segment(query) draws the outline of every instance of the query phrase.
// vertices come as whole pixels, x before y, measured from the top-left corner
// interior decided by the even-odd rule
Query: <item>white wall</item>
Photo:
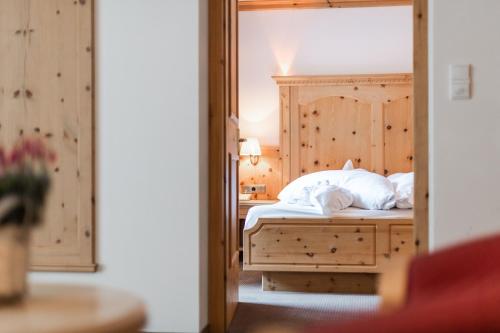
[[[462,240],[490,234],[500,231],[500,208],[498,191],[500,183],[500,95],[498,91],[500,86],[500,23],[498,17],[500,10],[500,1],[490,0],[430,0],[430,73],[431,77],[430,98],[430,188],[431,243],[437,248]],[[466,101],[450,101],[448,97],[448,64],[473,64],[473,99]]]
[[[99,273],[93,274],[34,273],[31,277],[33,281],[49,281],[96,284],[127,290],[143,298],[147,304],[149,315],[148,331],[167,332],[198,332],[207,323],[206,229],[207,203],[207,80],[206,63],[207,15],[206,0],[98,0],[96,4],[96,62],[98,161],[98,209],[97,220]]]
[[[412,6],[402,7],[366,8],[323,10],[290,10],[240,13],[240,124],[242,137],[257,136],[263,144],[279,145],[279,133],[278,89],[271,77],[273,75],[360,74],[377,73],[412,72],[413,41]]]

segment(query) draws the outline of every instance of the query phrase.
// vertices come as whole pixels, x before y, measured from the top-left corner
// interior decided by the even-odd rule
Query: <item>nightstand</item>
[[[240,251],[242,251],[243,233],[245,220],[249,209],[255,206],[269,205],[278,202],[278,200],[244,200],[246,201],[241,200],[239,203],[239,235]]]

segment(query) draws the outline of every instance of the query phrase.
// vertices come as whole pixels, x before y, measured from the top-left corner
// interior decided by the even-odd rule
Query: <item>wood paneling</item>
[[[383,104],[384,130],[383,136],[384,140],[384,150],[383,154],[384,166],[384,174],[389,175],[398,172],[409,172],[413,170],[413,157],[414,153],[413,134],[413,97],[406,96],[397,100],[390,100]]]
[[[390,230],[390,254],[393,259],[399,259],[402,257],[414,256],[416,248],[413,243],[413,232],[414,228],[412,226],[404,225],[391,225]]]
[[[352,160],[355,166],[385,175],[400,172],[412,171],[413,160],[412,79],[410,74],[390,74],[384,75],[326,76],[274,77],[280,87],[281,133],[283,172],[283,186],[300,176],[313,172],[331,169],[340,169],[348,159]]]
[[[52,170],[53,186],[48,202],[44,224],[34,235],[32,257],[33,267],[40,270],[95,271],[94,252],[94,149],[93,76],[93,1],[55,0],[1,0],[0,5],[0,138],[3,145],[10,145],[21,137],[42,136],[58,154],[57,163]]]
[[[277,199],[277,197],[282,188],[282,179],[280,151],[279,147],[264,146],[261,148],[262,152],[258,165],[252,165],[249,157],[245,156],[240,157],[240,167],[239,172],[240,182],[240,186],[254,184],[266,184],[266,193],[262,194],[256,194],[252,195],[252,200],[272,200]]]
[[[315,224],[313,220],[308,223],[284,225],[277,226],[268,224],[263,226],[253,233],[251,239],[251,255],[249,264],[263,265],[278,264],[294,264],[307,266],[324,265],[375,265],[375,225],[366,224],[336,225],[327,225]]]
[[[375,294],[376,290],[377,274],[349,273],[322,273],[292,272],[264,272],[262,278],[262,286],[264,291],[308,292],[319,293],[334,293],[363,294]]]
[[[341,8],[364,7],[395,6],[406,5],[411,5],[413,0],[239,0],[239,10],[242,11],[268,10],[285,9],[303,9],[326,8]]]
[[[428,165],[429,161],[428,120],[428,51],[428,0],[416,0],[413,11],[414,15],[414,101],[415,145],[415,203],[414,207],[416,228],[415,241],[418,253],[424,253],[428,251],[429,247],[429,206],[428,202],[429,196],[429,176]]]
[[[332,96],[319,99],[305,105],[299,105],[299,115],[300,121],[299,140],[300,150],[298,158],[301,175],[322,170],[341,168],[347,160],[352,159],[356,167],[370,169],[371,165],[371,104],[353,98],[340,96]]]
[[[411,256],[414,246],[410,243],[413,227],[411,211],[390,211],[378,216],[370,216],[359,210],[357,214],[353,211],[349,216],[340,214],[330,218],[322,217],[296,218],[279,217],[273,218],[260,218],[255,226],[244,231],[243,247],[244,257],[243,264],[244,270],[271,272],[327,272],[350,273],[379,273],[384,272],[393,259],[405,255]]]

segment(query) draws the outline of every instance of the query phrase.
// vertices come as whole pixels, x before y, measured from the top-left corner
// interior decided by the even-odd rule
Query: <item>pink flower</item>
[[[14,148],[11,152],[8,159],[8,164],[12,166],[12,165],[16,166],[14,165],[20,164],[21,161],[23,156],[22,155],[22,154],[18,149]]]
[[[46,148],[43,141],[39,139],[35,140],[30,140],[26,139],[17,143],[10,152],[6,154],[3,149],[0,148],[0,167],[18,167],[25,166],[29,167],[29,163],[54,163],[56,159],[56,155],[53,151]]]

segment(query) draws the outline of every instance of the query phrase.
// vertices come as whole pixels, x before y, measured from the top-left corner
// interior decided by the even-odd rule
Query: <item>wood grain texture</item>
[[[405,255],[411,256],[415,251],[411,240],[413,229],[413,222],[412,217],[405,213],[395,215],[382,217],[372,217],[361,214],[357,216],[324,218],[261,218],[254,227],[244,231],[243,247],[244,253],[243,266],[245,270],[259,271],[298,272],[332,272],[355,273],[383,273],[392,259]]]
[[[279,88],[280,100],[279,98],[280,118],[280,143],[281,151],[280,149],[282,165],[281,166],[281,176],[282,180],[281,182],[282,186],[289,184],[290,180],[290,141],[288,135],[290,128],[290,92],[291,88],[288,86],[280,86]]]
[[[255,184],[266,184],[266,193],[262,194],[256,194],[252,195],[252,200],[272,200],[277,199],[277,197],[282,188],[282,166],[279,147],[265,146],[261,147],[262,153],[258,165],[252,165],[249,157],[245,156],[240,157],[240,166],[239,170],[240,186]]]
[[[394,311],[404,306],[407,300],[410,266],[412,257],[408,256],[401,257],[393,260],[391,264],[384,273],[379,276],[378,293],[381,299],[380,310],[384,312],[389,312]]]
[[[363,294],[376,294],[377,274],[361,273],[327,273],[285,272],[264,272],[262,278],[262,286],[264,291],[308,292],[321,293],[334,293]]]
[[[384,130],[383,136],[384,140],[384,151],[383,155],[384,165],[384,174],[389,175],[398,172],[411,172],[413,169],[414,150],[413,119],[413,98],[408,96],[395,100],[390,100],[383,104]]]
[[[413,0],[239,0],[239,11],[271,10],[282,9],[303,9],[326,8],[342,8],[365,7],[394,6],[411,5]]]
[[[348,159],[352,160],[355,166],[385,175],[400,172],[412,171],[414,152],[413,148],[412,85],[412,78],[410,74],[377,74],[379,75],[329,76],[298,76],[274,77],[280,88],[281,132],[281,153],[283,165],[283,180],[289,182],[303,175],[321,170],[340,169]]]
[[[429,101],[428,94],[428,25],[428,0],[416,0],[414,6],[414,97],[415,149],[415,215],[416,232],[415,233],[415,242],[418,253],[426,253],[429,249],[429,158],[428,105]]]
[[[351,159],[357,167],[370,169],[371,165],[371,104],[352,98],[341,96],[333,96],[319,99],[305,105],[299,105],[300,123],[299,139],[300,149],[299,154],[292,154],[292,160],[296,159],[299,167],[301,176],[313,172],[324,170],[341,168],[347,160]]]
[[[225,58],[225,28],[226,16],[224,10],[224,2],[217,0],[209,0],[209,97],[210,109],[209,138],[209,260],[209,326],[211,332],[224,332],[226,319],[225,268],[225,222],[225,187],[224,183],[226,166],[225,149],[225,123],[226,119],[225,96],[225,67],[224,62]]]
[[[0,308],[0,332],[19,333],[52,333],[56,332],[75,333],[137,333],[142,329],[146,321],[145,305],[140,300],[125,293],[112,290],[93,287],[87,287],[64,285],[46,285],[33,285],[29,294],[23,302],[10,306]]]
[[[238,174],[239,158],[238,154],[239,132],[238,128],[237,77],[237,5],[236,0],[209,0],[209,110],[210,114],[209,127],[209,239],[209,324],[211,332],[225,332],[238,305],[239,259],[238,226],[239,221],[238,210]]]
[[[251,264],[262,265],[285,264],[291,265],[298,264],[335,266],[348,265],[375,265],[375,236],[376,226],[367,224],[333,225],[318,224],[311,220],[309,224],[282,225],[277,228],[273,225],[267,223],[251,235]]]
[[[94,89],[93,74],[93,1],[53,0],[40,1],[32,0],[1,0],[0,5],[0,100],[0,142],[5,145],[10,145],[21,137],[42,136],[58,155],[57,164],[52,168],[53,187],[48,200],[44,224],[33,236],[32,264],[35,269],[50,270],[60,267],[67,271],[95,270],[94,245],[94,111],[93,93]]]
[[[253,207],[258,206],[266,205],[270,205],[279,202],[276,200],[249,200],[247,201],[240,201],[239,208],[239,215],[240,219],[246,219],[248,211]]]
[[[390,232],[390,245],[389,243],[391,259],[395,260],[399,260],[403,258],[410,257],[416,254],[416,248],[413,242],[413,235],[414,227],[409,225],[405,225],[391,224],[389,232]]]
[[[226,147],[225,160],[226,158],[225,183],[225,191],[226,196],[225,201],[226,212],[225,221],[225,253],[226,257],[225,270],[225,298],[226,302],[225,321],[225,326],[227,330],[233,318],[237,308],[239,299],[239,273],[240,269],[239,256],[240,252],[239,239],[239,159],[239,140],[238,79],[238,5],[237,0],[228,0],[225,4],[225,11],[227,19],[225,29],[226,50],[225,73],[226,77],[225,82],[226,87],[225,90],[226,103],[225,110],[226,117],[225,121],[226,137],[225,141]]]

